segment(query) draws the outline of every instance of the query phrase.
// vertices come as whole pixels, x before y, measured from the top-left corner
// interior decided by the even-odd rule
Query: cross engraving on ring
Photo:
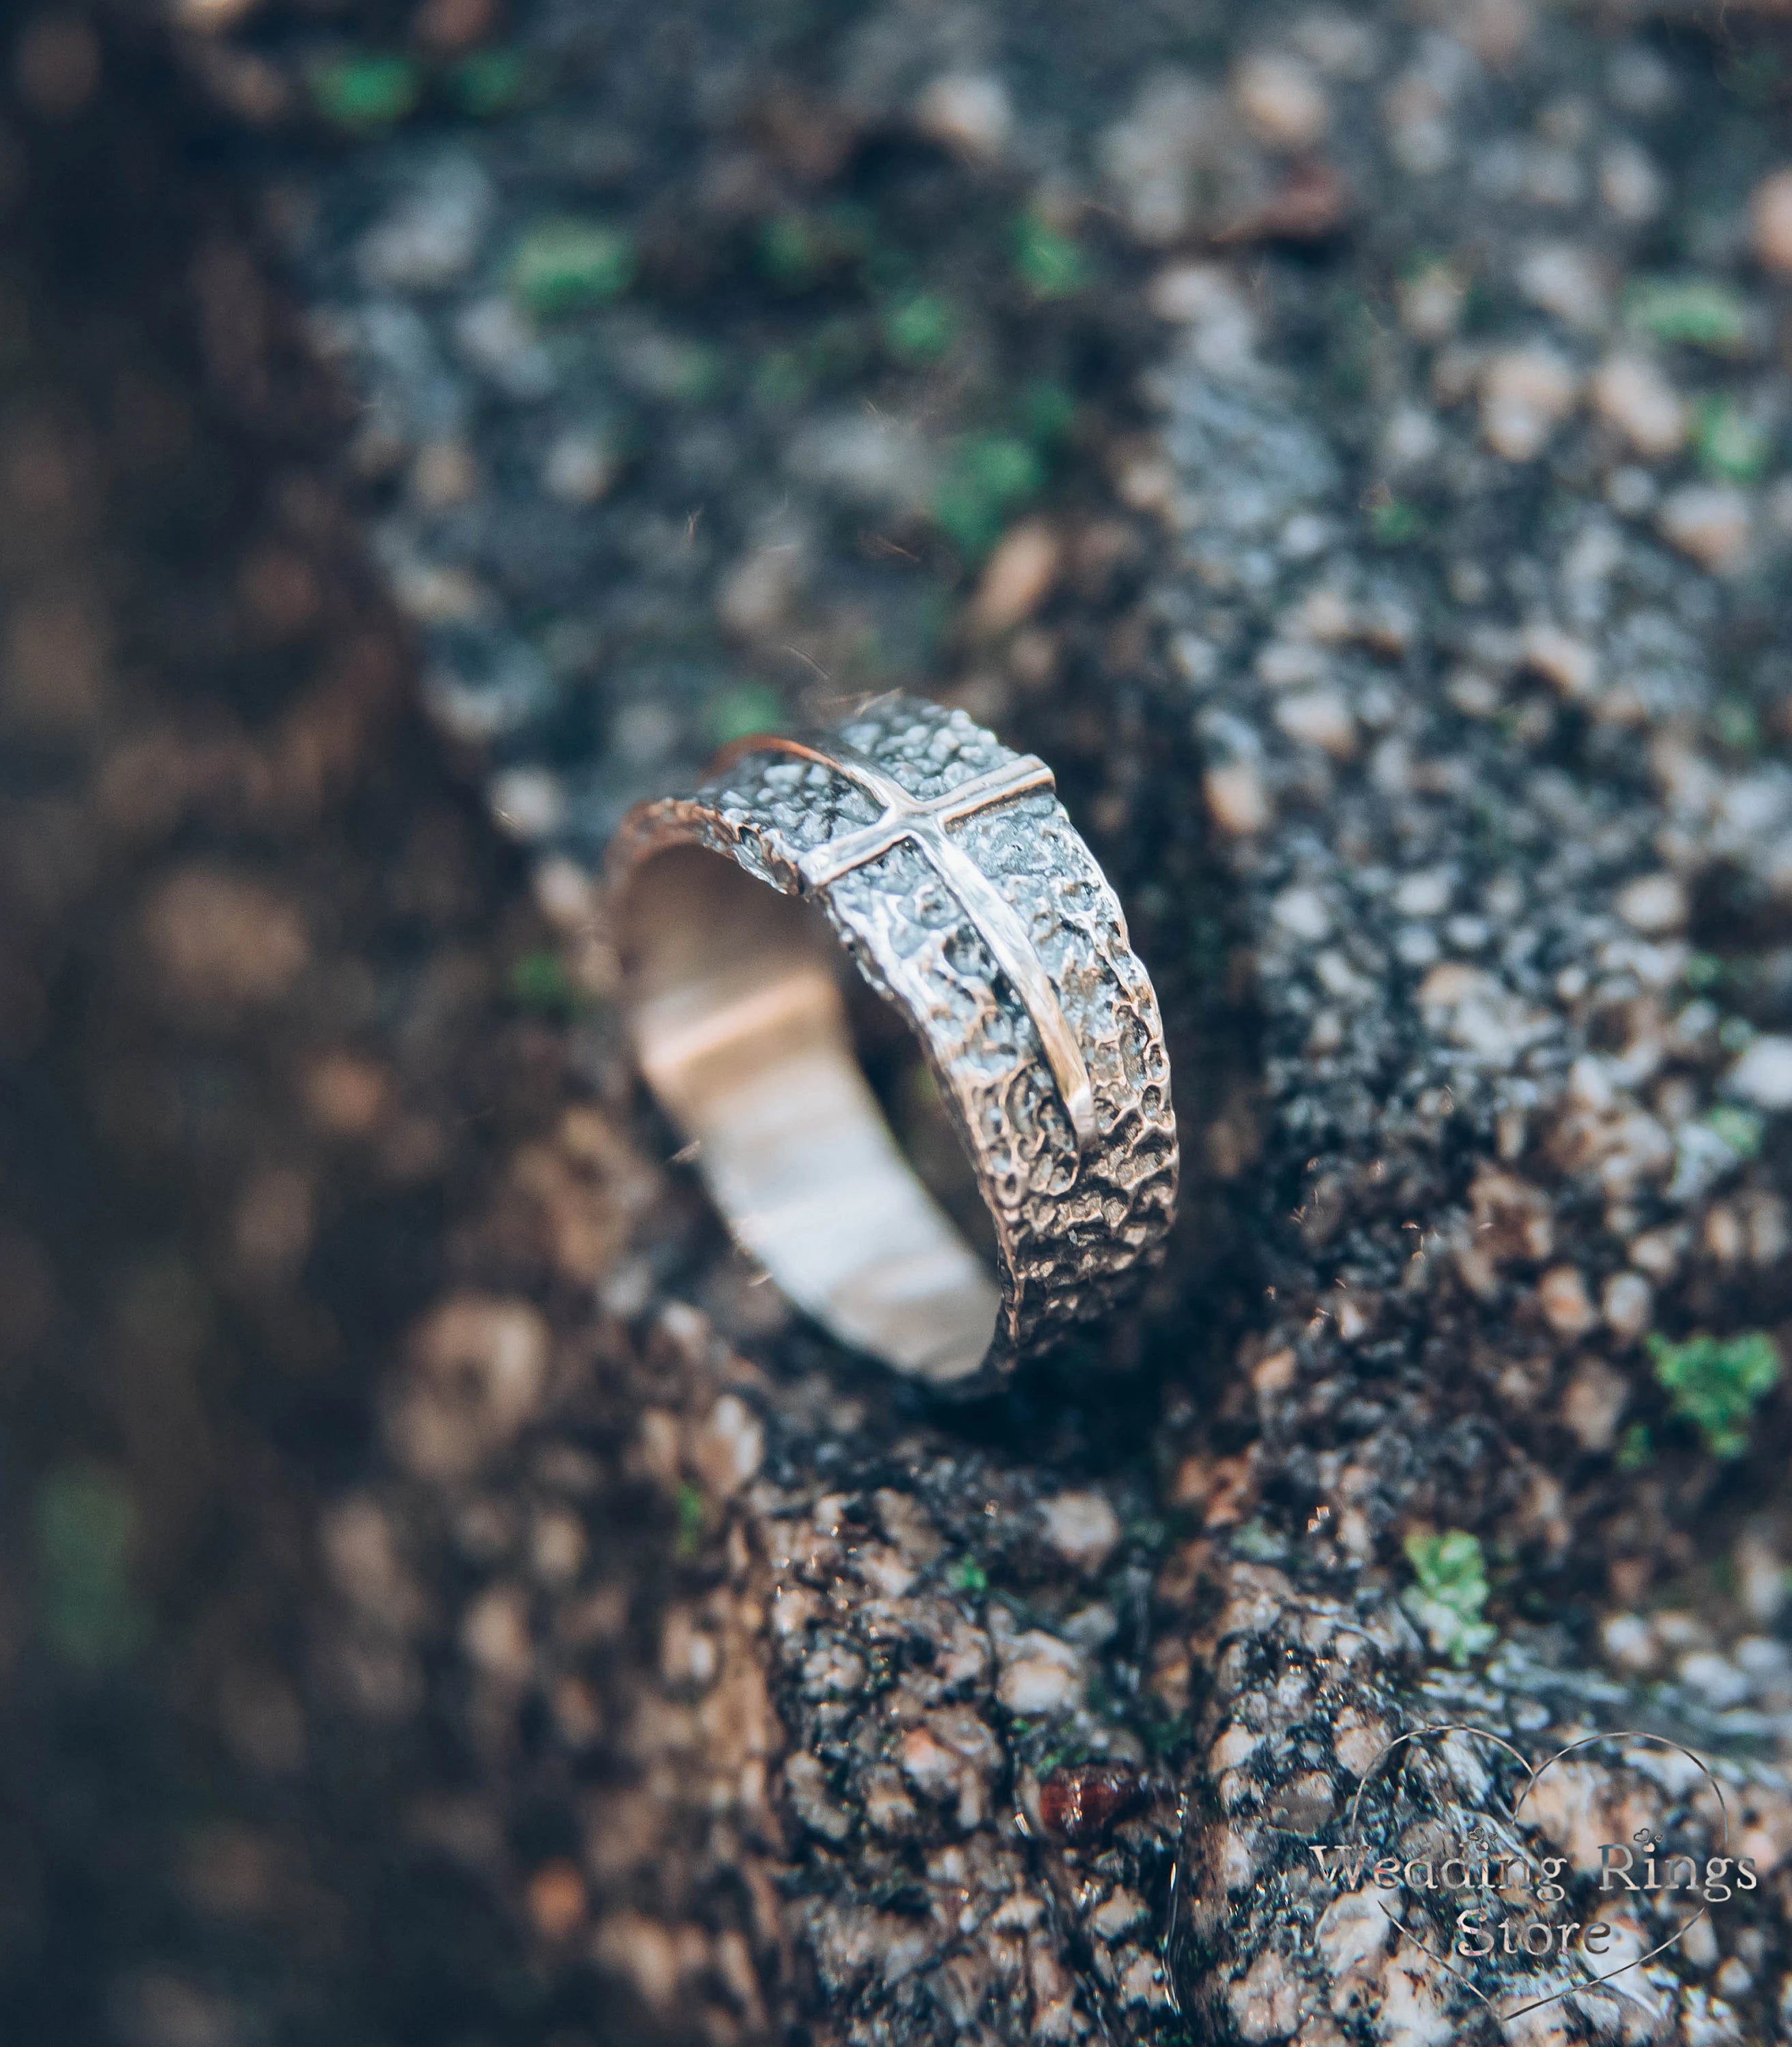
[[[825,752],[798,741],[780,737],[742,742],[737,752],[776,750],[815,762],[855,784],[883,807],[880,818],[811,849],[797,863],[806,891],[821,889],[906,842],[918,846],[958,903],[1028,1012],[1081,1151],[1088,1150],[1097,1138],[1092,1088],[1079,1046],[1029,933],[998,888],[948,834],[946,827],[1024,793],[1055,787],[1051,769],[1035,756],[1023,756],[969,779],[937,797],[924,801],[913,796],[870,760],[837,741]]]

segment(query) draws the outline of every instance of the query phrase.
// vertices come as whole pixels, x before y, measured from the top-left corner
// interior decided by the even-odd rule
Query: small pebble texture
[[[1781,1367],[1792,1317],[1792,27],[1773,0],[1138,6],[461,0],[32,0],[0,29],[0,2036],[87,2047],[914,2047],[1012,2041],[1725,2047],[1792,2037],[1792,1412]],[[629,1062],[595,866],[629,804],[690,780],[718,743],[900,687],[1040,755],[1120,898],[1169,1035],[1185,1170],[1178,1225],[1143,1300],[997,1398],[950,1408],[828,1344],[733,1250]],[[1454,1749],[1392,1796],[1376,1762],[1400,1732],[1465,1721],[1542,1760],[1591,1728],[1644,1728],[1711,1758],[1730,1828],[1642,1743],[1554,1763],[1527,1797],[1528,1839],[1563,1855],[1652,1829],[1759,1872],[1642,1968],[1500,2026],[1509,1976],[1451,1977],[1306,1852],[1349,1823],[1418,1855],[1454,1817],[1518,1795],[1511,1763]],[[924,1167],[940,1120],[892,1042],[868,1039],[873,1078]],[[1678,1922],[1627,1898],[1613,1952],[1640,1955]]]

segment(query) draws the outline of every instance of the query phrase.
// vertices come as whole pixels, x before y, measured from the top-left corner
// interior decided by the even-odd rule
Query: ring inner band
[[[990,1346],[1001,1299],[996,1282],[904,1159],[860,1066],[837,975],[838,945],[818,912],[767,886],[721,855],[687,845],[651,855],[633,874],[623,908],[621,938],[634,1046],[641,1070],[660,1104],[695,1147],[698,1168],[739,1242],[761,1262],[784,1294],[840,1339],[911,1374],[942,1385],[976,1372]]]

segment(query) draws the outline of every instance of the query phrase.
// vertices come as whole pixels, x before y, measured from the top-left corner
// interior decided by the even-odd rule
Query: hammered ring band
[[[979,1391],[1117,1302],[1165,1237],[1175,1203],[1179,1162],[1167,1054],[1155,996],[1112,888],[1057,798],[1048,767],[1004,746],[962,711],[893,695],[863,703],[827,729],[793,737],[755,736],[728,747],[695,792],[637,804],[612,843],[607,878],[630,1030],[642,1075],[676,1125],[732,1232],[788,1299],[842,1342],[942,1390]],[[864,1071],[853,1025],[846,959],[913,1032],[989,1217],[987,1263],[904,1157]]]

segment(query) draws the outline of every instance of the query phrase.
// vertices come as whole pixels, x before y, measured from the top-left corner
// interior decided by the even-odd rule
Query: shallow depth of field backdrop
[[[1492,2022],[1378,1921],[1333,1910],[1306,1857],[1400,1726],[1467,1719],[1543,1755],[1580,1728],[1652,1726],[1717,1755],[1762,1882],[1628,1986],[1534,2018],[1527,2040],[1771,2041],[1791,2028],[1787,1324],[1792,1320],[1792,25],[1771,0],[1425,0],[1368,7],[871,1],[30,3],[0,25],[0,2037],[99,2047],[598,2047],[613,2041],[1483,2041]],[[1138,1309],[995,1402],[944,1410],[826,1344],[733,1252],[625,1058],[593,869],[618,815],[739,734],[892,686],[936,695],[1040,754],[1122,895],[1170,1026],[1187,1184],[1177,1240]],[[1577,1782],[1589,1839],[1704,1824],[1633,1759]],[[892,1116],[927,1144],[927,1105],[892,1077]]]

